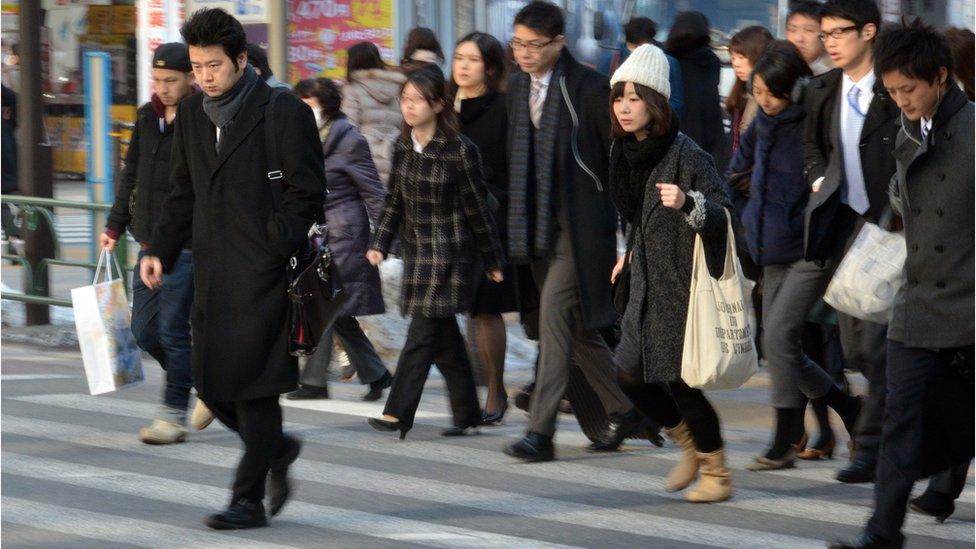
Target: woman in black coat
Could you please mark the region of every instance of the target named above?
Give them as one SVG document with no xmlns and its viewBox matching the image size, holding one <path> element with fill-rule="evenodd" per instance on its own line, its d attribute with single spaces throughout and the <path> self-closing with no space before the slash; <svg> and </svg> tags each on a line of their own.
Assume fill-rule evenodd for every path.
<svg viewBox="0 0 976 549">
<path fill-rule="evenodd" d="M 489 203 L 477 147 L 458 132 L 456 116 L 447 98 L 444 79 L 439 70 L 425 69 L 409 74 L 400 98 L 405 124 L 403 135 L 396 143 L 390 183 L 390 193 L 366 257 L 377 266 L 390 250 L 395 237 L 399 235 L 403 267 L 400 305 L 402 313 L 412 317 L 383 417 L 368 419 L 376 430 L 399 431 L 402 439 L 411 428 L 430 366 L 435 363 L 446 380 L 455 426 L 442 433 L 446 436 L 464 435 L 481 424 L 482 419 L 471 366 L 455 315 L 469 311 L 474 298 L 476 279 L 487 274 L 494 282 L 502 282 L 502 253 Z"/>
<path fill-rule="evenodd" d="M 680 120 L 681 131 L 696 142 L 702 149 L 711 154 L 718 169 L 723 171 L 729 159 L 729 147 L 722 122 L 723 118 L 718 88 L 720 79 L 721 62 L 711 48 L 709 21 L 704 14 L 696 11 L 686 11 L 676 15 L 665 46 L 666 52 L 678 60 L 681 68 L 685 107 Z"/>
<path fill-rule="evenodd" d="M 328 78 L 306 79 L 296 85 L 295 92 L 315 113 L 324 152 L 328 191 L 326 198 L 325 213 L 328 224 L 328 242 L 347 297 L 335 323 L 325 332 L 317 349 L 304 366 L 298 390 L 286 396 L 290 399 L 328 398 L 327 384 L 328 370 L 333 348 L 333 332 L 342 343 L 361 383 L 370 385 L 370 390 L 362 398 L 367 401 L 377 401 L 393 379 L 355 317 L 385 313 L 378 269 L 366 260 L 365 255 L 370 240 L 370 224 L 378 222 L 386 194 L 371 156 L 367 141 L 341 112 L 341 95 L 337 86 Z"/>
<path fill-rule="evenodd" d="M 502 46 L 492 35 L 476 32 L 463 37 L 456 46 L 452 66 L 452 80 L 449 86 L 449 96 L 453 97 L 455 110 L 459 113 L 462 134 L 469 138 L 479 148 L 484 168 L 486 185 L 497 206 L 494 213 L 499 223 L 499 234 L 503 247 L 508 245 L 502 221 L 507 210 L 508 179 L 507 146 L 508 118 L 503 89 L 506 65 Z M 484 425 L 496 424 L 501 421 L 508 406 L 508 400 L 504 385 L 504 372 L 506 348 L 506 328 L 501 314 L 517 310 L 513 268 L 505 268 L 503 282 L 497 283 L 485 278 L 479 278 L 474 303 L 470 312 L 476 350 L 485 372 L 488 390 L 484 411 Z"/>
</svg>

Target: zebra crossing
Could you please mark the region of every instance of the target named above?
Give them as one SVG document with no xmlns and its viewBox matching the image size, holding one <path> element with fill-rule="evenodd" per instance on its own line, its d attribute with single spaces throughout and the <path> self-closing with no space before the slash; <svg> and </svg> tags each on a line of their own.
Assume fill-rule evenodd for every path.
<svg viewBox="0 0 976 549">
<path fill-rule="evenodd" d="M 79 357 L 73 352 L 51 352 L 48 364 L 38 362 L 38 350 L 4 344 L 2 414 L 2 519 L 4 540 L 12 546 L 279 547 L 823 547 L 823 540 L 856 535 L 871 509 L 870 486 L 843 486 L 830 478 L 839 462 L 803 462 L 797 470 L 759 474 L 742 470 L 768 430 L 735 424 L 725 431 L 736 490 L 732 500 L 714 505 L 693 505 L 663 491 L 663 478 L 679 455 L 671 445 L 659 449 L 641 441 L 614 455 L 591 455 L 582 450 L 586 438 L 571 421 L 562 420 L 557 440 L 559 461 L 540 464 L 518 464 L 500 452 L 501 446 L 524 429 L 524 414 L 513 412 L 504 427 L 483 430 L 480 436 L 444 440 L 437 432 L 449 422 L 446 399 L 439 385 L 427 388 L 415 428 L 404 441 L 368 429 L 362 417 L 380 413 L 383 404 L 356 402 L 360 387 L 334 383 L 331 401 L 285 402 L 286 429 L 302 437 L 306 446 L 292 473 L 298 487 L 294 498 L 269 528 L 233 533 L 210 531 L 201 524 L 202 516 L 224 506 L 240 446 L 235 435 L 216 424 L 177 446 L 148 446 L 137 442 L 135 433 L 156 410 L 160 374 L 147 360 L 147 384 L 109 396 L 92 397 L 85 394 Z M 973 488 L 970 482 L 953 518 L 941 525 L 929 518 L 910 513 L 905 528 L 910 547 L 973 547 Z"/>
</svg>

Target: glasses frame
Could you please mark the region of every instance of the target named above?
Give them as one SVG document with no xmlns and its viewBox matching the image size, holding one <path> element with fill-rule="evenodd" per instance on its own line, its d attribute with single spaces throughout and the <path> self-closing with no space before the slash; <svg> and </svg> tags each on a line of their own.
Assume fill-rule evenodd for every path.
<svg viewBox="0 0 976 549">
<path fill-rule="evenodd" d="M 508 47 L 514 51 L 520 51 L 524 49 L 534 54 L 540 53 L 544 48 L 552 44 L 558 40 L 558 37 L 550 39 L 546 42 L 541 44 L 537 43 L 523 43 L 513 38 L 508 41 Z"/>
<path fill-rule="evenodd" d="M 845 27 L 842 27 L 834 29 L 829 33 L 820 32 L 818 35 L 819 40 L 824 43 L 826 42 L 828 38 L 832 38 L 835 40 L 840 40 L 849 33 L 856 30 L 859 32 L 865 26 L 856 24 Z"/>
</svg>

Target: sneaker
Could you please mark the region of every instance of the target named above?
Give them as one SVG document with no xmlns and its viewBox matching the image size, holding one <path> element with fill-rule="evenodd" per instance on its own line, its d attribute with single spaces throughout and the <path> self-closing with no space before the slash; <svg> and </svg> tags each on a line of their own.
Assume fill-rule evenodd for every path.
<svg viewBox="0 0 976 549">
<path fill-rule="evenodd" d="M 209 426 L 214 419 L 214 415 L 204 403 L 202 400 L 197 399 L 196 404 L 192 413 L 190 422 L 192 427 L 197 430 L 202 430 Z"/>
<path fill-rule="evenodd" d="M 147 444 L 158 445 L 180 443 L 186 441 L 187 431 L 185 426 L 167 421 L 155 419 L 149 427 L 140 429 L 139 436 L 140 441 Z"/>
</svg>

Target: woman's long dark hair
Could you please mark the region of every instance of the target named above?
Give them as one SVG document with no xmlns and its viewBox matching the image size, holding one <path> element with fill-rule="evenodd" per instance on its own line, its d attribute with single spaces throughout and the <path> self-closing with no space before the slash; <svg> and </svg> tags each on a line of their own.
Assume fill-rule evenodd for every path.
<svg viewBox="0 0 976 549">
<path fill-rule="evenodd" d="M 401 64 L 407 63 L 411 60 L 411 56 L 418 50 L 427 50 L 433 52 L 442 60 L 444 59 L 444 53 L 435 33 L 431 29 L 424 27 L 414 27 L 409 33 L 403 51 L 403 57 Z"/>
<path fill-rule="evenodd" d="M 686 54 L 705 46 L 711 44 L 710 25 L 706 16 L 699 11 L 684 11 L 676 15 L 668 36 L 665 46 L 665 51 L 675 57 L 680 58 Z"/>
<path fill-rule="evenodd" d="M 370 42 L 363 41 L 351 46 L 347 51 L 347 81 L 352 80 L 351 76 L 353 72 L 360 70 L 375 69 L 387 69 L 386 63 L 384 62 L 376 45 Z"/>
<path fill-rule="evenodd" d="M 437 104 L 442 106 L 441 112 L 437 114 L 437 130 L 443 133 L 446 138 L 453 139 L 460 134 L 460 124 L 456 113 L 452 107 L 452 103 L 448 99 L 446 91 L 446 83 L 442 72 L 439 67 L 433 65 L 408 73 L 401 89 L 401 97 L 408 84 L 412 84 L 433 109 Z M 405 141 L 410 142 L 412 128 L 404 121 L 402 125 L 401 136 Z"/>
<path fill-rule="evenodd" d="M 756 25 L 745 28 L 733 35 L 728 46 L 730 52 L 745 56 L 754 67 L 773 42 L 775 37 L 764 27 Z M 725 107 L 729 113 L 734 113 L 745 105 L 748 99 L 747 83 L 737 78 L 725 102 Z"/>
<path fill-rule="evenodd" d="M 301 98 L 317 98 L 325 118 L 329 120 L 342 115 L 341 110 L 341 94 L 337 85 L 331 79 L 320 77 L 312 79 L 306 79 L 297 83 L 294 88 L 294 93 Z"/>
<path fill-rule="evenodd" d="M 473 42 L 479 50 L 483 61 L 485 74 L 485 83 L 487 92 L 501 92 L 504 88 L 507 71 L 507 66 L 504 49 L 499 41 L 492 35 L 481 32 L 473 32 L 460 39 L 456 44 L 455 49 L 465 42 Z M 448 87 L 448 98 L 453 102 L 458 90 L 458 86 L 452 75 Z"/>
</svg>

